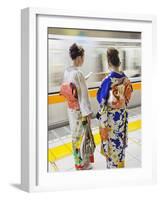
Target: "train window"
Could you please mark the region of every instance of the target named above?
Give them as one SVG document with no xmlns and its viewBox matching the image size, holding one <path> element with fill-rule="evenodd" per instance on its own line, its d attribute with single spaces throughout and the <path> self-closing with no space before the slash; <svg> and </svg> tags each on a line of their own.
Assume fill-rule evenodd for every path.
<svg viewBox="0 0 161 200">
<path fill-rule="evenodd" d="M 92 70 L 93 74 L 87 82 L 88 88 L 96 87 L 100 84 L 101 80 L 105 77 L 108 72 L 108 66 L 106 56 L 106 52 L 108 47 L 114 47 L 118 49 L 121 61 L 121 66 L 127 75 L 131 78 L 141 77 L 141 33 L 129 32 L 107 31 L 86 30 L 72 29 L 52 28 L 48 28 L 48 66 L 49 88 L 49 93 L 55 92 L 59 92 L 59 88 L 61 83 L 63 79 L 63 75 L 65 68 L 71 65 L 71 62 L 68 51 L 71 44 L 75 42 L 82 46 L 85 50 L 85 61 L 81 69 L 85 76 Z"/>
</svg>

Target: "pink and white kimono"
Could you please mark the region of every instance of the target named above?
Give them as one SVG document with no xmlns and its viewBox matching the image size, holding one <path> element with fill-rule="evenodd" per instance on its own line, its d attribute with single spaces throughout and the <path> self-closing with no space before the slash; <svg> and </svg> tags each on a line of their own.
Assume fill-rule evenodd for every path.
<svg viewBox="0 0 161 200">
<path fill-rule="evenodd" d="M 89 99 L 87 86 L 85 80 L 85 79 L 82 73 L 78 68 L 74 66 L 70 66 L 65 70 L 64 75 L 64 80 L 63 82 L 70 85 L 72 83 L 75 87 L 76 85 L 76 90 L 77 102 L 73 101 L 74 100 L 70 97 L 69 96 L 68 103 L 68 111 L 69 121 L 72 137 L 72 142 L 73 154 L 76 168 L 82 165 L 86 162 L 88 162 L 87 158 L 86 156 L 82 156 L 82 151 L 81 151 L 84 132 L 84 127 L 82 123 L 82 118 L 92 113 L 91 107 Z M 70 93 L 69 89 L 67 92 Z"/>
</svg>

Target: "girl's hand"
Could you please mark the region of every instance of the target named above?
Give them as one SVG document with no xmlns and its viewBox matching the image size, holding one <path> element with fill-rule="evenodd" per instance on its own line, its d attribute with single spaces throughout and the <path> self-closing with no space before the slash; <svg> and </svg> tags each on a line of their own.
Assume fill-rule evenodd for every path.
<svg viewBox="0 0 161 200">
<path fill-rule="evenodd" d="M 92 114 L 89 114 L 89 115 L 82 117 L 82 121 L 83 125 L 87 124 L 87 122 L 90 126 L 91 124 Z"/>
<path fill-rule="evenodd" d="M 90 77 L 93 73 L 94 72 L 90 72 L 89 74 L 85 76 L 85 80 L 89 79 Z"/>
</svg>

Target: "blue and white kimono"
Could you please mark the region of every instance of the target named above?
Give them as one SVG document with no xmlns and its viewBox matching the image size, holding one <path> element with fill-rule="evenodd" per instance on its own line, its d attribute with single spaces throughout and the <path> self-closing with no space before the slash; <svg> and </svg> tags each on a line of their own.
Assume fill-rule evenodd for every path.
<svg viewBox="0 0 161 200">
<path fill-rule="evenodd" d="M 101 147 L 101 152 L 106 158 L 107 164 L 107 168 L 123 168 L 125 164 L 125 149 L 127 146 L 127 141 L 128 121 L 128 117 L 127 104 L 131 96 L 132 88 L 131 83 L 123 72 L 115 72 L 113 71 L 103 80 L 99 89 L 97 93 L 97 100 L 100 106 L 99 111 L 99 117 L 100 125 Z"/>
</svg>

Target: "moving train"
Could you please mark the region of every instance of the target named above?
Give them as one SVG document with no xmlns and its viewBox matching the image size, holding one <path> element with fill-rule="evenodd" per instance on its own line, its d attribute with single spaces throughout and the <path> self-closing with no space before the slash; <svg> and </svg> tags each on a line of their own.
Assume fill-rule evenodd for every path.
<svg viewBox="0 0 161 200">
<path fill-rule="evenodd" d="M 59 95 L 60 90 L 60 86 L 63 80 L 63 76 L 65 68 L 71 65 L 71 60 L 69 56 L 69 47 L 75 42 L 80 45 L 85 49 L 85 60 L 81 70 L 85 76 L 90 72 L 94 72 L 87 81 L 88 90 L 92 107 L 94 114 L 97 112 L 98 106 L 96 99 L 96 94 L 99 87 L 103 78 L 109 73 L 107 61 L 106 56 L 106 52 L 108 47 L 114 47 L 119 50 L 119 54 L 121 61 L 121 68 L 130 79 L 133 85 L 134 92 L 133 93 L 132 98 L 128 106 L 129 108 L 136 107 L 141 105 L 141 33 L 135 32 L 102 31 L 92 30 L 88 30 L 53 28 L 49 28 L 48 31 L 48 126 L 49 130 L 55 128 L 63 126 L 68 124 L 67 105 L 64 98 Z"/>
</svg>

